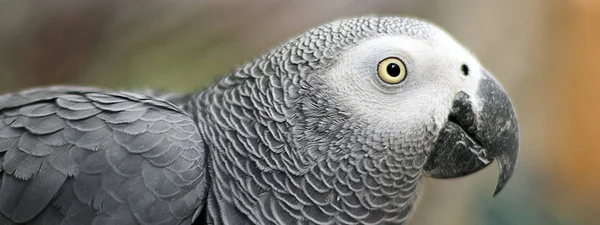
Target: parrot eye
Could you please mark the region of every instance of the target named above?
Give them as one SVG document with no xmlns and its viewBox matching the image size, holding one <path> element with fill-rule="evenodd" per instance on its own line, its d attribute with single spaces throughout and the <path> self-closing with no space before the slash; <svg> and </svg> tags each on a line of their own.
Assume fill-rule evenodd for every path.
<svg viewBox="0 0 600 225">
<path fill-rule="evenodd" d="M 378 65 L 378 74 L 381 79 L 385 82 L 389 84 L 396 84 L 402 82 L 406 76 L 406 67 L 404 63 L 399 59 L 395 57 L 388 57 L 380 62 Z"/>
</svg>

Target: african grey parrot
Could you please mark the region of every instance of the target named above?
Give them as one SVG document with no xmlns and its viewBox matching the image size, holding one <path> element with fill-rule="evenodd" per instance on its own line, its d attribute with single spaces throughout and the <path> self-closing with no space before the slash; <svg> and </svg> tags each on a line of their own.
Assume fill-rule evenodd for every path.
<svg viewBox="0 0 600 225">
<path fill-rule="evenodd" d="M 198 92 L 184 95 L 147 92 L 120 92 L 84 87 L 53 87 L 34 89 L 0 96 L 0 224 L 349 224 L 403 224 L 414 209 L 421 177 L 450 178 L 471 174 L 498 160 L 501 174 L 495 192 L 500 191 L 512 174 L 518 155 L 518 125 L 513 107 L 505 91 L 471 54 L 441 29 L 427 22 L 410 18 L 382 17 L 361 17 L 335 21 L 308 31 L 232 72 L 211 86 Z"/>
</svg>

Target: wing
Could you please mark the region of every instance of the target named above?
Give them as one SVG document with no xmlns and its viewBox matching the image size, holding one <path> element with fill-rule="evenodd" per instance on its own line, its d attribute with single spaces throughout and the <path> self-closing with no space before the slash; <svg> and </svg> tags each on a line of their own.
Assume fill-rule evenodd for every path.
<svg viewBox="0 0 600 225">
<path fill-rule="evenodd" d="M 53 87 L 0 96 L 0 224 L 26 223 L 31 224 L 190 224 L 201 210 L 206 192 L 205 165 L 206 161 L 204 146 L 196 124 L 188 114 L 170 103 L 135 93 L 113 92 L 91 88 Z"/>
<path fill-rule="evenodd" d="M 162 100 L 167 101 L 178 106 L 181 106 L 186 103 L 187 97 L 189 97 L 185 94 L 177 92 L 173 92 L 165 90 L 157 89 L 138 89 L 134 90 L 130 90 L 132 92 L 153 97 L 154 98 Z"/>
</svg>

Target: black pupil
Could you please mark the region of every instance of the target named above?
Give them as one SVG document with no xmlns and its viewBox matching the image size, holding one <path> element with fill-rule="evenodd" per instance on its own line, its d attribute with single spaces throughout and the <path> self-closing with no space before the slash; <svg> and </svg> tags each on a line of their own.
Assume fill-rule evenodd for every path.
<svg viewBox="0 0 600 225">
<path fill-rule="evenodd" d="M 401 72 L 400 66 L 395 63 L 389 63 L 386 69 L 387 72 L 390 76 L 395 77 L 399 76 Z"/>
</svg>

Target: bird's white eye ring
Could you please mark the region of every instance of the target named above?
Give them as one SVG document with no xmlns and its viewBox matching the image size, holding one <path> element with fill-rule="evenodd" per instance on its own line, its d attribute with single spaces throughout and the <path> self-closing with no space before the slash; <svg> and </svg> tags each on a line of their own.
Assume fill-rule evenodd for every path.
<svg viewBox="0 0 600 225">
<path fill-rule="evenodd" d="M 380 62 L 378 65 L 378 74 L 380 78 L 386 83 L 391 84 L 397 84 L 401 82 L 405 79 L 407 71 L 406 72 L 406 67 L 403 61 L 395 57 L 388 57 Z"/>
</svg>

